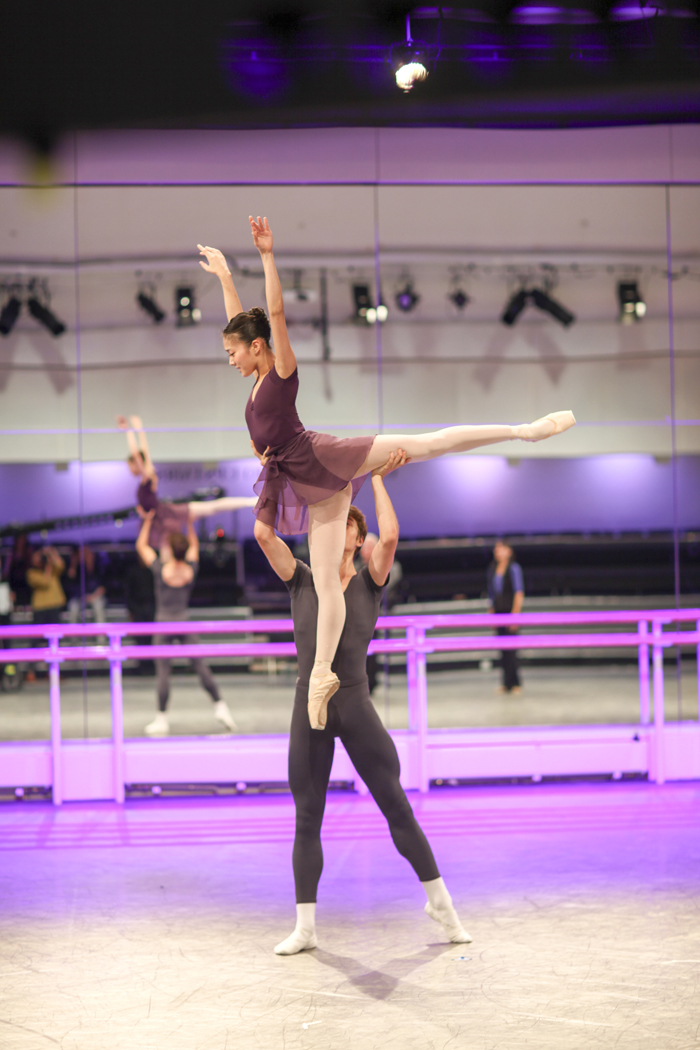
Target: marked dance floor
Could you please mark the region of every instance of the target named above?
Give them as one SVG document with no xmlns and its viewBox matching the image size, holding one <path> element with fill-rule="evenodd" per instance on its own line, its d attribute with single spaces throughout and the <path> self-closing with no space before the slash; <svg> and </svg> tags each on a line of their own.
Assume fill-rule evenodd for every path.
<svg viewBox="0 0 700 1050">
<path fill-rule="evenodd" d="M 275 957 L 271 947 L 292 929 L 294 912 L 290 855 L 294 812 L 289 796 L 131 802 L 121 808 L 111 804 L 70 804 L 57 811 L 43 802 L 0 806 L 1 978 L 0 1047 L 18 1050 L 57 1046 L 64 1050 L 293 1050 L 310 1047 L 337 1050 L 503 1050 L 608 1047 L 618 1050 L 687 1050 L 698 1045 L 700 1018 L 700 785 L 604 784 L 439 790 L 412 799 L 473 944 L 445 945 L 439 928 L 422 914 L 424 895 L 409 866 L 395 851 L 372 800 L 342 793 L 330 795 L 324 832 L 326 864 L 318 904 L 319 949 L 290 958 Z"/>
</svg>

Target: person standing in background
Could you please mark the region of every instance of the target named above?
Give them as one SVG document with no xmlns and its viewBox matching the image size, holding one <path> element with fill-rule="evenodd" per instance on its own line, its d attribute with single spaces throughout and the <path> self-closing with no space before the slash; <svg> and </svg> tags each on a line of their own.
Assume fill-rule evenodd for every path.
<svg viewBox="0 0 700 1050">
<path fill-rule="evenodd" d="M 60 622 L 66 599 L 60 580 L 65 568 L 65 564 L 55 547 L 48 546 L 34 552 L 31 559 L 31 565 L 26 574 L 27 582 L 32 590 L 31 601 L 34 624 L 48 624 Z"/>
<path fill-rule="evenodd" d="M 513 548 L 504 539 L 498 539 L 494 547 L 493 560 L 488 570 L 488 591 L 490 606 L 489 613 L 519 613 L 522 609 L 524 598 L 524 586 L 523 573 L 519 564 L 515 561 Z M 502 685 L 500 691 L 508 693 L 521 693 L 521 682 L 519 673 L 517 651 L 513 649 L 502 650 L 501 664 L 502 670 Z M 517 634 L 517 627 L 498 627 L 496 633 L 500 635 Z"/>
<path fill-rule="evenodd" d="M 156 612 L 153 574 L 137 555 L 136 560 L 131 565 L 126 577 L 126 605 L 131 622 L 138 623 L 154 622 Z M 141 675 L 150 675 L 155 673 L 155 664 L 152 659 L 138 660 L 136 672 Z M 135 635 L 134 640 L 137 645 L 151 645 L 153 641 L 153 636 L 147 635 Z"/>
<path fill-rule="evenodd" d="M 106 592 L 93 550 L 88 545 L 83 545 L 73 552 L 70 565 L 66 574 L 67 585 L 69 592 L 68 610 L 70 623 L 78 623 L 81 619 L 81 612 L 85 616 L 88 604 L 92 609 L 94 623 L 105 623 L 105 596 Z M 84 566 L 84 585 L 85 589 L 84 600 L 81 591 L 81 560 Z"/>
</svg>

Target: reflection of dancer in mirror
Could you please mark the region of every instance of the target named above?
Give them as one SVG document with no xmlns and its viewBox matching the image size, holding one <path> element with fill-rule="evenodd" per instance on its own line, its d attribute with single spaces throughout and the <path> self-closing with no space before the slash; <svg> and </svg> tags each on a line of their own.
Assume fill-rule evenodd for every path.
<svg viewBox="0 0 700 1050">
<path fill-rule="evenodd" d="M 127 461 L 131 473 L 141 479 L 137 492 L 137 503 L 145 512 L 154 511 L 149 544 L 158 550 L 170 532 L 181 532 L 187 527 L 188 521 L 194 521 L 220 513 L 254 506 L 257 502 L 254 497 L 222 497 L 217 499 L 184 503 L 174 503 L 160 500 L 157 495 L 158 479 L 150 454 L 148 443 L 141 419 L 137 416 L 117 416 L 117 425 L 126 432 L 129 454 Z"/>
<path fill-rule="evenodd" d="M 245 378 L 254 374 L 256 379 L 245 413 L 254 449 L 264 467 L 254 487 L 257 495 L 255 535 L 267 557 L 275 542 L 275 530 L 292 535 L 308 530 L 310 559 L 319 600 L 316 658 L 309 686 L 309 714 L 312 726 L 320 728 L 324 707 L 340 684 L 331 667 L 345 620 L 345 605 L 338 574 L 342 556 L 348 507 L 366 475 L 384 463 L 388 455 L 402 447 L 414 462 L 516 439 L 536 442 L 562 432 L 576 422 L 571 411 L 557 412 L 529 424 L 456 426 L 430 433 L 411 435 L 383 435 L 342 439 L 305 430 L 294 407 L 298 388 L 297 362 L 287 333 L 281 286 L 273 256 L 273 239 L 267 219 L 250 217 L 252 236 L 263 263 L 269 319 L 259 307 L 244 313 L 225 259 L 219 250 L 199 244 L 203 267 L 221 280 L 229 323 L 224 330 L 224 345 L 231 363 Z"/>
<path fill-rule="evenodd" d="M 187 621 L 189 601 L 196 579 L 199 563 L 199 544 L 191 522 L 188 523 L 188 536 L 174 530 L 161 545 L 160 557 L 150 544 L 150 531 L 156 511 L 151 510 L 143 514 L 143 522 L 136 544 L 136 549 L 144 565 L 153 572 L 156 610 L 155 620 L 162 622 Z M 160 658 L 156 660 L 158 689 L 158 711 L 154 720 L 145 727 L 145 732 L 153 737 L 169 734 L 167 711 L 169 697 L 170 663 L 169 658 Z M 215 679 L 203 659 L 194 658 L 191 662 L 203 688 L 209 693 L 214 704 L 214 715 L 229 731 L 234 731 L 236 727 L 226 702 L 221 699 Z M 198 636 L 184 632 L 179 636 L 155 635 L 155 645 L 164 645 L 176 640 L 186 644 L 197 644 Z"/>
<path fill-rule="evenodd" d="M 427 893 L 426 913 L 443 925 L 450 942 L 467 943 L 471 938 L 463 929 L 426 838 L 415 817 L 400 782 L 400 767 L 396 748 L 370 700 L 365 664 L 368 648 L 380 609 L 382 594 L 391 570 L 399 534 L 398 523 L 384 483 L 385 474 L 406 462 L 406 453 L 400 450 L 382 467 L 372 471 L 372 484 L 380 536 L 367 564 L 357 573 L 354 559 L 367 534 L 365 518 L 357 508 L 349 507 L 338 579 L 347 615 L 333 665 L 341 685 L 327 706 L 321 732 L 313 732 L 307 716 L 308 681 L 313 666 L 319 604 L 310 567 L 295 559 L 282 539 L 276 536 L 267 553 L 273 569 L 290 590 L 299 670 L 290 734 L 289 755 L 289 780 L 296 807 L 296 832 L 292 854 L 297 906 L 297 924 L 292 934 L 273 949 L 280 956 L 316 947 L 315 916 L 317 889 L 323 866 L 321 829 L 336 737 L 340 738 L 359 776 L 363 779 L 387 821 L 396 848 L 409 861 Z"/>
</svg>

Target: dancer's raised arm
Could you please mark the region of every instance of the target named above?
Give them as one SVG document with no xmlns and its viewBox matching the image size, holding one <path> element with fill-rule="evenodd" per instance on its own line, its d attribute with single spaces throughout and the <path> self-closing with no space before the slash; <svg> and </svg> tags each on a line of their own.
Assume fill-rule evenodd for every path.
<svg viewBox="0 0 700 1050">
<path fill-rule="evenodd" d="M 149 541 L 152 521 L 155 512 L 151 510 L 143 515 L 141 528 L 136 543 L 136 550 L 143 563 L 149 569 L 158 556 L 157 552 L 151 547 Z"/>
<path fill-rule="evenodd" d="M 281 286 L 273 255 L 273 239 L 267 218 L 254 218 L 249 216 L 254 243 L 260 253 L 265 275 L 266 298 L 271 329 L 273 346 L 275 357 L 275 371 L 284 380 L 293 374 L 297 366 L 296 359 L 289 340 L 284 312 L 284 306 Z"/>
<path fill-rule="evenodd" d="M 399 526 L 396 514 L 384 484 L 384 479 L 387 474 L 410 461 L 405 452 L 400 449 L 396 452 L 391 453 L 386 463 L 372 472 L 372 484 L 378 525 L 379 537 L 370 557 L 368 568 L 374 582 L 379 586 L 383 586 L 386 582 L 392 567 L 399 536 Z"/>
<path fill-rule="evenodd" d="M 187 537 L 189 544 L 185 557 L 185 561 L 189 563 L 197 563 L 199 560 L 199 542 L 192 521 L 188 519 L 187 532 Z"/>
<path fill-rule="evenodd" d="M 234 284 L 233 278 L 224 256 L 221 251 L 215 248 L 198 244 L 197 246 L 201 254 L 205 256 L 205 260 L 200 260 L 200 264 L 205 271 L 215 274 L 219 278 L 223 292 L 227 321 L 231 319 L 242 311 L 242 305 Z"/>
</svg>

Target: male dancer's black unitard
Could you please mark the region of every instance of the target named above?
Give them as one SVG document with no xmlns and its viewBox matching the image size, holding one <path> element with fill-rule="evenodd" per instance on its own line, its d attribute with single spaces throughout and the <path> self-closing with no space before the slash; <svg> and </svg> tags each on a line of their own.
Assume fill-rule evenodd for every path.
<svg viewBox="0 0 700 1050">
<path fill-rule="evenodd" d="M 307 706 L 309 675 L 314 663 L 318 601 L 310 568 L 294 558 L 282 540 L 273 567 L 290 589 L 299 669 L 290 733 L 289 779 L 296 806 L 296 834 L 292 853 L 297 905 L 297 924 L 294 932 L 274 949 L 283 956 L 316 946 L 315 913 L 317 889 L 323 865 L 320 835 L 336 735 L 342 742 L 352 762 L 386 818 L 394 844 L 411 865 L 428 894 L 427 913 L 443 925 L 450 939 L 458 944 L 471 940 L 461 925 L 439 872 L 430 846 L 415 817 L 399 779 L 400 767 L 396 748 L 371 702 L 366 673 L 366 654 L 379 615 L 381 597 L 398 542 L 398 524 L 383 482 L 384 475 L 405 461 L 405 455 L 396 454 L 372 476 L 380 538 L 368 565 L 356 574 L 352 561 L 367 532 L 363 514 L 353 507 L 348 518 L 346 542 L 340 573 L 345 595 L 347 617 L 332 669 L 340 678 L 340 687 L 319 716 L 320 728 L 311 728 Z"/>
</svg>

